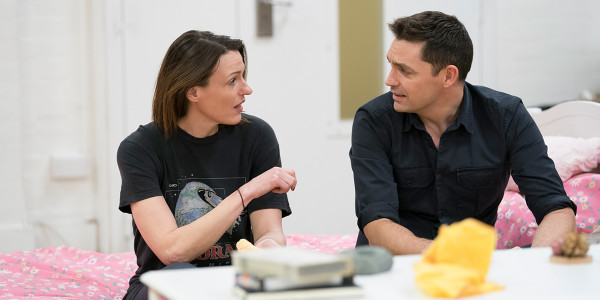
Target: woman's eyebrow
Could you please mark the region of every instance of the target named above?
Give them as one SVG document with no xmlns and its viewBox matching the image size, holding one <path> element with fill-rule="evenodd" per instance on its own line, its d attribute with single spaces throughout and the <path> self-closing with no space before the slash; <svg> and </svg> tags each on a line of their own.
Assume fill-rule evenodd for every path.
<svg viewBox="0 0 600 300">
<path fill-rule="evenodd" d="M 226 76 L 229 77 L 233 75 L 237 75 L 242 73 L 242 71 L 236 71 L 232 72 L 228 75 Z"/>
</svg>

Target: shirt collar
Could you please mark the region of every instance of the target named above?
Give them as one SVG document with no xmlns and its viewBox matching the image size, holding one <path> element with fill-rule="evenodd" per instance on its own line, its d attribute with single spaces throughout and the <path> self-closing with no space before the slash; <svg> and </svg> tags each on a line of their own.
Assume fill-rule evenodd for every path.
<svg viewBox="0 0 600 300">
<path fill-rule="evenodd" d="M 463 90 L 463 97 L 461 103 L 459 107 L 459 114 L 456 120 L 450 126 L 447 130 L 455 130 L 462 124 L 469 133 L 473 133 L 473 123 L 472 96 L 467 86 L 469 84 L 465 82 Z M 414 113 L 407 113 L 408 118 L 405 119 L 405 126 L 403 126 L 403 132 L 407 132 L 413 128 L 420 130 L 425 130 L 424 125 L 418 116 Z"/>
<path fill-rule="evenodd" d="M 473 110 L 472 105 L 473 101 L 472 96 L 468 87 L 469 84 L 465 82 L 463 89 L 463 96 L 459 110 L 459 114 L 456 121 L 450 126 L 453 130 L 454 129 L 458 128 L 461 123 L 469 133 L 473 133 Z"/>
<path fill-rule="evenodd" d="M 403 127 L 403 132 L 407 132 L 413 129 L 413 128 L 416 129 L 424 131 L 425 129 L 424 125 L 418 116 L 414 113 L 407 113 L 407 118 L 405 119 L 405 123 Z"/>
</svg>

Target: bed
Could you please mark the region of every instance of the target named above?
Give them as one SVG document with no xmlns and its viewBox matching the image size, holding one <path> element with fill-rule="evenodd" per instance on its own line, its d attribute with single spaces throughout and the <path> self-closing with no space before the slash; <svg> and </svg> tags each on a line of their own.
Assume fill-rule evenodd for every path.
<svg viewBox="0 0 600 300">
<path fill-rule="evenodd" d="M 59 299 L 63 298 L 90 299 L 121 299 L 128 286 L 128 281 L 137 268 L 134 252 L 104 254 L 66 246 L 0 254 L 0 298 L 13 299 L 31 298 L 38 299 Z M 550 157 L 554 160 L 568 195 L 578 206 L 577 222 L 578 230 L 588 234 L 588 240 L 593 243 L 600 243 L 600 171 L 597 166 L 600 161 L 600 103 L 588 101 L 569 101 L 540 112 L 532 111 L 532 116 L 540 128 L 548 145 Z M 498 211 L 496 226 L 498 238 L 497 248 L 501 249 L 530 244 L 537 225 L 516 185 L 510 182 Z M 356 234 L 340 235 L 313 235 L 297 234 L 286 236 L 288 245 L 321 252 L 336 253 L 353 248 L 356 240 Z"/>
<path fill-rule="evenodd" d="M 137 267 L 135 254 L 131 252 L 106 254 L 66 246 L 36 249 L 32 251 L 17 251 L 0 255 L 0 299 L 64 299 L 68 298 L 81 299 L 122 299 L 128 287 L 129 278 L 133 275 Z M 320 235 L 297 234 L 286 236 L 287 245 L 321 252 L 334 253 L 353 248 L 356 240 L 356 235 Z"/>
<path fill-rule="evenodd" d="M 577 206 L 576 224 L 578 231 L 586 233 L 590 243 L 600 243 L 600 170 L 599 166 L 600 160 L 600 103 L 589 101 L 569 101 L 554 106 L 544 111 L 531 110 L 531 114 L 542 134 L 548 147 L 548 154 L 553 160 L 564 185 L 566 193 Z M 530 245 L 537 226 L 532 213 L 528 210 L 523 196 L 511 177 L 499 208 L 495 227 L 498 235 L 498 249 L 511 248 L 517 246 Z"/>
</svg>

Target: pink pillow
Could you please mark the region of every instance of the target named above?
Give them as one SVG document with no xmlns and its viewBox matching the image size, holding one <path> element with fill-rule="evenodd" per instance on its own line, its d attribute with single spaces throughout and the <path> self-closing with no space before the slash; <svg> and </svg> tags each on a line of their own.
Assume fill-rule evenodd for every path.
<svg viewBox="0 0 600 300">
<path fill-rule="evenodd" d="M 547 136 L 543 138 L 548 148 L 548 156 L 553 160 L 559 175 L 563 182 L 578 174 L 590 171 L 597 167 L 600 162 L 600 138 L 581 138 L 558 136 Z M 511 191 L 520 192 L 511 175 L 506 190 Z"/>
</svg>

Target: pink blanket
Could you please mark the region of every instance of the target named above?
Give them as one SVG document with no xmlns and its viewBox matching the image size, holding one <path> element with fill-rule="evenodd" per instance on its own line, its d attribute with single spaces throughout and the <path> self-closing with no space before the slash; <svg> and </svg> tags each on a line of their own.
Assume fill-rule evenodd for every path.
<svg viewBox="0 0 600 300">
<path fill-rule="evenodd" d="M 512 191 L 506 191 L 498 210 L 497 220 L 495 225 L 498 239 L 497 249 L 511 248 L 517 246 L 530 245 L 538 225 L 532 213 L 527 207 L 525 200 L 522 194 Z M 596 235 L 600 234 L 600 174 L 588 173 L 584 173 L 572 177 L 564 182 L 564 187 L 567 194 L 573 202 L 577 205 L 576 224 L 579 232 Z"/>
<path fill-rule="evenodd" d="M 78 299 L 121 299 L 127 289 L 129 279 L 137 268 L 135 257 L 134 253 L 103 254 L 71 247 L 64 246 L 39 249 L 32 251 L 18 251 L 6 254 L 0 254 L 0 298 L 17 299 L 31 298 L 42 299 L 73 298 Z"/>
<path fill-rule="evenodd" d="M 104 254 L 71 247 L 63 246 L 39 249 L 32 251 L 18 251 L 0 255 L 0 298 L 15 299 L 59 299 L 64 298 L 87 299 L 122 299 L 127 289 L 129 280 L 137 268 L 134 252 L 111 254 Z M 337 253 L 341 251 L 354 248 L 357 235 L 290 235 L 286 237 L 289 246 L 330 253 Z"/>
</svg>

